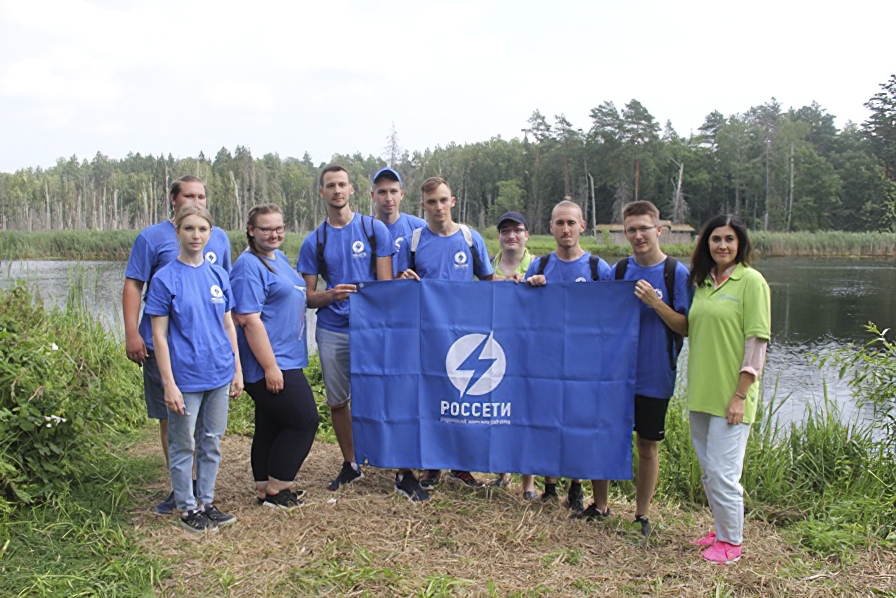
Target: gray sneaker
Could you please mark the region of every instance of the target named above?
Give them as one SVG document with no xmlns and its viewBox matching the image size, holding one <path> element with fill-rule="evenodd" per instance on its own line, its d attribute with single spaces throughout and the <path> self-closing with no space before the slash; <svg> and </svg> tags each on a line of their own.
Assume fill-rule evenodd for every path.
<svg viewBox="0 0 896 598">
<path fill-rule="evenodd" d="M 205 512 L 199 509 L 196 509 L 184 512 L 179 522 L 180 526 L 185 530 L 191 533 L 197 534 L 205 532 L 212 533 L 216 533 L 218 529 L 217 525 L 206 516 Z"/>
<path fill-rule="evenodd" d="M 207 505 L 204 509 L 205 516 L 218 527 L 225 527 L 234 523 L 236 523 L 237 519 L 234 515 L 223 512 L 213 505 Z"/>
</svg>

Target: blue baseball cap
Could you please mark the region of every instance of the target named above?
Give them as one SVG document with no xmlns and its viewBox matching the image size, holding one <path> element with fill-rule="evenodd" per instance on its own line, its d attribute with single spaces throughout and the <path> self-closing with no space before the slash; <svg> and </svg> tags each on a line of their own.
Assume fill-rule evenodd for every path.
<svg viewBox="0 0 896 598">
<path fill-rule="evenodd" d="M 372 182 L 376 184 L 378 179 L 385 174 L 391 175 L 388 177 L 396 179 L 403 187 L 403 181 L 400 175 L 397 171 L 390 167 L 387 166 L 380 169 L 376 172 L 372 178 Z"/>
<path fill-rule="evenodd" d="M 510 211 L 502 215 L 499 219 L 497 227 L 500 232 L 501 227 L 504 222 L 511 222 L 523 225 L 528 231 L 528 225 L 526 219 L 518 212 L 514 211 Z"/>
</svg>

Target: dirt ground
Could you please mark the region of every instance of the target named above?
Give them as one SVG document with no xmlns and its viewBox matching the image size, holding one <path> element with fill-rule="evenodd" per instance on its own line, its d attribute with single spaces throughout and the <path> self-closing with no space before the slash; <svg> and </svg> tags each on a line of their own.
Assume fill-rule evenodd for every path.
<svg viewBox="0 0 896 598">
<path fill-rule="evenodd" d="M 216 506 L 237 516 L 238 522 L 213 535 L 196 537 L 178 528 L 174 517 L 157 517 L 147 510 L 166 494 L 169 482 L 165 476 L 141 498 L 143 505 L 131 514 L 145 552 L 169 559 L 172 575 L 159 583 L 163 596 L 435 596 L 446 595 L 479 596 L 537 595 L 555 596 L 896 596 L 896 552 L 876 550 L 858 554 L 847 564 L 810 556 L 776 527 L 747 519 L 743 559 L 730 566 L 714 566 L 702 560 L 699 549 L 687 543 L 712 528 L 708 511 L 657 504 L 650 517 L 657 533 L 645 542 L 632 522 L 634 505 L 612 502 L 614 518 L 597 524 L 571 519 L 562 505 L 523 501 L 518 483 L 506 489 L 470 490 L 443 481 L 428 503 L 414 504 L 392 493 L 393 472 L 367 468 L 363 479 L 333 494 L 325 488 L 342 463 L 336 446 L 317 442 L 297 478 L 296 488 L 306 490 L 304 507 L 288 512 L 257 506 L 249 461 L 250 438 L 229 435 L 223 442 L 223 461 L 217 484 Z M 146 452 L 147 446 L 136 446 L 134 452 Z"/>
</svg>

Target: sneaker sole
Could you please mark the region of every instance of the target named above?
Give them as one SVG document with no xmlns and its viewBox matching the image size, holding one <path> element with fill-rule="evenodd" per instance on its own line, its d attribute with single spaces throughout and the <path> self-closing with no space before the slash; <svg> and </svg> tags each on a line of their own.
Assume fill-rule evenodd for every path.
<svg viewBox="0 0 896 598">
<path fill-rule="evenodd" d="M 184 530 L 194 535 L 199 535 L 205 533 L 217 533 L 218 529 L 217 525 L 206 528 L 201 530 L 193 528 L 182 521 L 179 521 L 179 526 Z"/>
<path fill-rule="evenodd" d="M 415 498 L 413 494 L 408 493 L 401 489 L 395 486 L 394 490 L 395 494 L 405 498 L 410 502 L 415 503 L 425 502 L 429 500 L 429 498 L 423 499 L 419 498 Z"/>
<path fill-rule="evenodd" d="M 705 559 L 708 562 L 714 565 L 718 565 L 720 566 L 733 564 L 740 560 L 740 556 L 731 559 L 726 561 L 716 561 Z"/>
<path fill-rule="evenodd" d="M 329 484 L 328 483 L 327 489 L 332 492 L 336 491 L 341 487 L 349 485 L 363 478 L 364 476 L 363 472 L 359 472 L 358 471 L 359 475 L 346 482 L 340 482 L 337 480 L 335 480 Z"/>
<path fill-rule="evenodd" d="M 215 521 L 215 525 L 219 528 L 226 527 L 234 524 L 237 522 L 237 518 L 234 516 L 233 518 L 226 521 L 221 522 Z"/>
<path fill-rule="evenodd" d="M 288 505 L 282 505 L 266 501 L 262 503 L 263 507 L 271 508 L 286 511 L 290 511 L 302 507 L 305 503 L 300 501 L 296 504 Z"/>
</svg>

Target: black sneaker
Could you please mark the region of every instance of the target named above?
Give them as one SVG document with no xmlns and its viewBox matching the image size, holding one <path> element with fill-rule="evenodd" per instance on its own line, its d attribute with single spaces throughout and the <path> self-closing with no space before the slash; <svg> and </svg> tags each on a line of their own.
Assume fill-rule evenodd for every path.
<svg viewBox="0 0 896 598">
<path fill-rule="evenodd" d="M 492 487 L 496 487 L 500 488 L 509 486 L 511 482 L 511 475 L 507 473 L 499 474 L 494 478 L 490 481 L 488 485 Z"/>
<path fill-rule="evenodd" d="M 218 531 L 217 525 L 206 516 L 205 512 L 199 509 L 196 509 L 184 512 L 180 520 L 180 526 L 187 531 L 196 534 L 205 532 L 214 533 Z"/>
<path fill-rule="evenodd" d="M 236 523 L 237 519 L 234 515 L 223 512 L 213 505 L 207 505 L 204 509 L 205 516 L 218 527 L 225 527 L 234 523 Z"/>
<path fill-rule="evenodd" d="M 300 490 L 295 492 L 288 489 L 285 489 L 274 495 L 268 495 L 262 504 L 266 507 L 283 509 L 288 511 L 301 506 L 304 504 L 300 497 L 305 493 Z"/>
<path fill-rule="evenodd" d="M 469 487 L 477 488 L 483 485 L 471 475 L 470 472 L 457 470 L 451 470 L 450 473 L 449 479 Z"/>
<path fill-rule="evenodd" d="M 328 486 L 328 490 L 335 491 L 341 486 L 349 484 L 363 477 L 363 473 L 358 466 L 353 467 L 351 463 L 345 461 L 339 474 Z"/>
<path fill-rule="evenodd" d="M 411 472 L 405 472 L 396 474 L 394 488 L 396 493 L 408 499 L 412 502 L 423 502 L 429 500 L 430 496 L 423 488 L 421 484 Z"/>
<path fill-rule="evenodd" d="M 172 513 L 176 507 L 176 505 L 173 490 L 163 501 L 154 507 L 153 506 L 152 512 L 159 515 L 168 515 Z"/>
<path fill-rule="evenodd" d="M 590 521 L 601 519 L 605 519 L 610 516 L 610 510 L 608 506 L 604 511 L 599 511 L 593 502 L 588 508 L 581 512 L 573 514 L 570 518 L 583 519 Z"/>
<path fill-rule="evenodd" d="M 641 534 L 645 537 L 649 537 L 652 533 L 652 527 L 647 517 L 639 515 L 635 517 L 634 522 L 640 525 L 641 530 Z"/>
<path fill-rule="evenodd" d="M 558 501 L 559 499 L 556 489 L 556 484 L 545 484 L 544 491 L 541 496 L 541 500 L 544 502 L 552 501 Z"/>
<path fill-rule="evenodd" d="M 569 487 L 567 497 L 567 507 L 575 513 L 580 513 L 584 511 L 584 497 L 581 484 L 582 483 L 572 482 Z"/>
<path fill-rule="evenodd" d="M 421 488 L 428 491 L 434 489 L 439 482 L 441 474 L 441 470 L 425 470 L 419 481 Z"/>
</svg>

